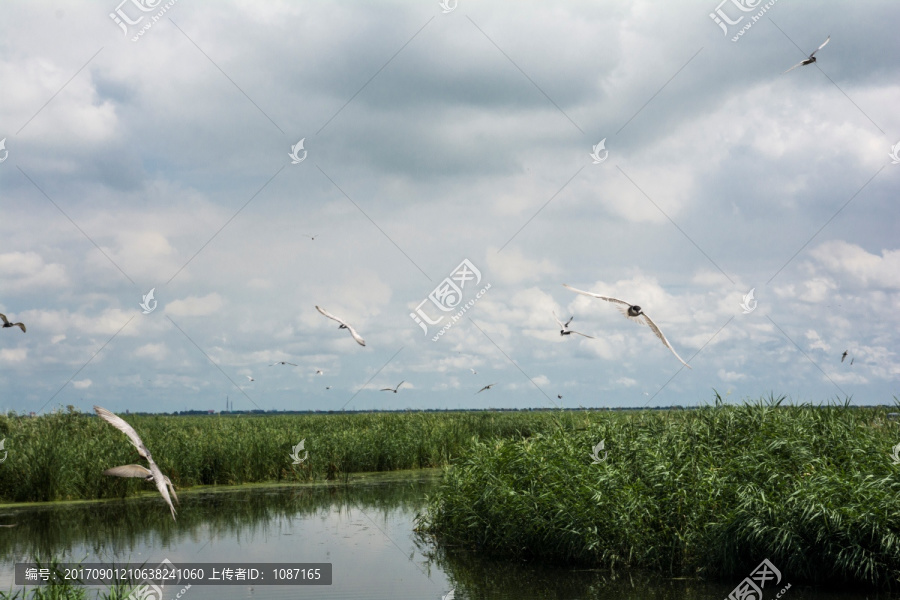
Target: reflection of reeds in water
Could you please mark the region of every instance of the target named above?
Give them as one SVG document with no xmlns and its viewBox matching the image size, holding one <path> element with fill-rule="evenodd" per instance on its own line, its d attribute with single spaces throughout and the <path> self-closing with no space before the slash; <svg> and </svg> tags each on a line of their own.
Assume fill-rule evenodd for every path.
<svg viewBox="0 0 900 600">
<path fill-rule="evenodd" d="M 185 502 L 176 525 L 163 510 L 151 517 L 148 508 L 158 504 L 159 498 L 149 493 L 146 498 L 90 504 L 59 504 L 20 509 L 14 517 L 20 524 L 0 535 L 0 561 L 10 561 L 22 555 L 56 556 L 76 546 L 90 547 L 98 555 L 108 552 L 129 550 L 148 545 L 170 546 L 199 536 L 236 535 L 257 532 L 277 533 L 279 527 L 298 518 L 328 515 L 333 511 L 362 510 L 374 518 L 387 516 L 392 511 L 401 510 L 413 514 L 423 507 L 425 495 L 433 486 L 438 473 L 411 472 L 379 475 L 364 479 L 349 486 L 333 483 L 310 484 L 286 486 L 258 486 L 211 491 L 190 491 L 190 502 Z"/>
<path fill-rule="evenodd" d="M 887 452 L 900 436 L 897 426 L 885 420 L 886 410 L 847 407 L 780 406 L 782 398 L 767 402 L 741 406 L 717 406 L 691 411 L 645 412 L 622 418 L 600 418 L 583 431 L 556 431 L 523 440 L 487 441 L 477 444 L 453 467 L 418 523 L 418 530 L 432 534 L 446 546 L 499 557 L 618 570 L 641 568 L 667 575 L 697 575 L 739 581 L 766 557 L 793 583 L 810 582 L 876 587 L 896 584 L 900 566 L 900 480 Z M 603 438 L 609 455 L 601 464 L 592 464 L 590 449 Z"/>
</svg>

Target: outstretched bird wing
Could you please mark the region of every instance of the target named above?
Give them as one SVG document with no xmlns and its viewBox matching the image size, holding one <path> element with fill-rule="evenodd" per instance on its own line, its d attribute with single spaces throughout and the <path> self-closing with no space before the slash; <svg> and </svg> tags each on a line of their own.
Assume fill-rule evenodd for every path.
<svg viewBox="0 0 900 600">
<path fill-rule="evenodd" d="M 804 60 L 785 71 L 782 73 L 785 74 L 801 66 L 805 63 L 805 60 Z"/>
<path fill-rule="evenodd" d="M 811 58 L 820 50 L 830 41 L 830 35 L 829 35 L 823 44 L 822 44 L 814 51 L 809 55 L 809 58 Z"/>
<path fill-rule="evenodd" d="M 345 324 L 348 330 L 355 341 L 362 346 L 366 346 L 365 341 L 353 327 Z"/>
<path fill-rule="evenodd" d="M 9 322 L 5 314 L 0 313 L 0 320 L 2 320 L 4 324 L 9 324 Z"/>
<path fill-rule="evenodd" d="M 561 329 L 565 329 L 566 325 L 559 319 L 555 312 L 553 312 L 554 317 Z"/>
<path fill-rule="evenodd" d="M 630 308 L 631 304 L 622 300 L 611 297 L 609 297 L 598 294 L 577 289 L 566 284 L 562 284 L 567 288 L 577 293 L 588 296 L 600 299 L 605 301 L 622 305 Z"/>
<path fill-rule="evenodd" d="M 672 352 L 681 363 L 690 369 L 691 367 L 679 356 L 658 327 L 644 312 L 641 316 L 645 322 L 653 331 L 656 335 Z"/>
<path fill-rule="evenodd" d="M 568 330 L 572 333 L 574 333 L 590 339 L 597 339 L 592 336 L 581 333 L 573 330 Z"/>
<path fill-rule="evenodd" d="M 108 469 L 103 472 L 104 475 L 131 478 L 136 478 L 138 477 L 146 479 L 152 476 L 152 472 L 148 469 L 140 465 L 131 464 L 115 467 Z"/>
<path fill-rule="evenodd" d="M 101 407 L 95 405 L 93 408 L 99 416 L 117 429 L 125 433 L 140 455 L 151 463 L 153 462 L 149 451 L 144 445 L 135 430 L 124 420 L 110 411 Z"/>
</svg>

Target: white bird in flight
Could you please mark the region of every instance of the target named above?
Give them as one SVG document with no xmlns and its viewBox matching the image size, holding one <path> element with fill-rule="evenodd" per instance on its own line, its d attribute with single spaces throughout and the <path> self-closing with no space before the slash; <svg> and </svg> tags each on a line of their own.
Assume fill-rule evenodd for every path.
<svg viewBox="0 0 900 600">
<path fill-rule="evenodd" d="M 814 51 L 805 59 L 796 65 L 787 70 L 783 74 L 788 72 L 801 66 L 807 65 L 816 62 L 815 54 L 825 46 L 830 40 L 830 34 L 825 41 Z"/>
<path fill-rule="evenodd" d="M 314 307 L 323 315 L 339 323 L 339 328 L 348 330 L 355 341 L 362 346 L 366 346 L 364 339 L 359 335 L 355 329 L 343 320 L 329 313 L 318 306 Z"/>
<path fill-rule="evenodd" d="M 20 322 L 14 323 L 9 322 L 5 314 L 0 314 L 0 320 L 3 320 L 2 328 L 9 328 L 17 326 L 24 332 L 26 332 L 26 328 L 24 324 Z"/>
<path fill-rule="evenodd" d="M 569 325 L 574 318 L 574 316 L 570 317 L 570 318 L 567 322 L 563 323 L 554 312 L 554 317 L 559 325 L 560 327 L 560 336 L 564 336 L 572 334 L 577 334 L 590 339 L 595 339 L 594 337 L 569 329 Z"/>
<path fill-rule="evenodd" d="M 470 368 L 470 370 L 473 374 L 477 374 L 477 372 L 474 368 Z"/>
<path fill-rule="evenodd" d="M 316 369 L 316 375 L 323 375 L 324 371 L 320 369 Z"/>
<path fill-rule="evenodd" d="M 491 388 L 496 385 L 496 383 L 492 383 L 492 384 L 487 385 L 482 388 L 476 392 L 474 393 L 476 394 L 486 390 L 492 389 Z"/>
<path fill-rule="evenodd" d="M 399 389 L 405 382 L 405 380 L 400 382 L 395 388 L 383 388 L 379 391 L 392 391 L 393 393 L 397 393 Z"/>
<path fill-rule="evenodd" d="M 679 356 L 658 327 L 642 310 L 640 306 L 631 304 L 622 300 L 576 289 L 566 284 L 562 284 L 567 288 L 577 293 L 620 305 L 620 310 L 629 320 L 648 325 L 655 334 L 676 357 L 684 365 L 690 369 L 691 367 Z"/>
<path fill-rule="evenodd" d="M 269 365 L 270 366 L 282 365 L 299 366 L 296 364 L 285 361 L 279 361 Z"/>
<path fill-rule="evenodd" d="M 247 377 L 249 381 L 250 382 L 255 381 L 255 379 L 248 375 L 245 375 L 245 377 Z"/>
<path fill-rule="evenodd" d="M 98 416 L 116 428 L 125 433 L 140 455 L 147 460 L 150 468 L 148 469 L 139 465 L 127 465 L 116 467 L 106 470 L 102 474 L 121 477 L 140 477 L 148 481 L 154 482 L 157 488 L 169 506 L 174 520 L 175 520 L 175 510 L 169 494 L 178 502 L 173 485 L 167 476 L 163 475 L 161 471 L 154 461 L 150 453 L 134 429 L 124 420 L 106 409 L 95 405 L 94 409 Z"/>
</svg>

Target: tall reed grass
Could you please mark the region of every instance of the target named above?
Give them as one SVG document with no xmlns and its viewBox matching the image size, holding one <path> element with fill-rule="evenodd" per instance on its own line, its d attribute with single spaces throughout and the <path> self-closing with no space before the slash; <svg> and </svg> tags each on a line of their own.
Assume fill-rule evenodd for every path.
<svg viewBox="0 0 900 600">
<path fill-rule="evenodd" d="M 614 569 L 643 568 L 670 575 L 698 575 L 739 581 L 766 557 L 791 581 L 882 586 L 900 585 L 900 465 L 891 463 L 890 448 L 900 441 L 900 426 L 886 419 L 887 410 L 832 406 L 781 406 L 783 398 L 736 406 L 713 406 L 691 411 L 645 412 L 618 419 L 596 413 L 586 431 L 555 429 L 524 439 L 497 439 L 478 442 L 445 475 L 444 482 L 418 521 L 419 530 L 434 535 L 445 544 L 505 558 L 525 558 Z M 609 454 L 606 460 L 594 465 L 590 450 L 602 439 Z"/>
<path fill-rule="evenodd" d="M 351 473 L 439 467 L 460 456 L 474 439 L 517 438 L 554 427 L 554 415 L 521 413 L 394 413 L 384 414 L 241 416 L 144 416 L 122 415 L 137 431 L 163 471 L 178 488 L 200 485 L 223 485 L 275 481 L 307 481 L 344 478 Z M 103 476 L 102 471 L 113 466 L 143 462 L 123 434 L 93 415 L 70 410 L 35 418 L 0 416 L 0 439 L 6 437 L 7 460 L 0 465 L 0 502 L 22 502 L 121 497 L 140 490 L 153 493 L 153 487 L 142 481 Z M 309 457 L 299 465 L 292 464 L 291 448 L 304 438 Z"/>
</svg>

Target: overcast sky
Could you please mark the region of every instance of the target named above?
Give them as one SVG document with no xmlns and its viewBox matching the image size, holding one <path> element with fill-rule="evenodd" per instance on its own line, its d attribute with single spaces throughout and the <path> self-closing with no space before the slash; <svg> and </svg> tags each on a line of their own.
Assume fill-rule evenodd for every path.
<svg viewBox="0 0 900 600">
<path fill-rule="evenodd" d="M 851 395 L 855 404 L 893 403 L 900 375 L 900 167 L 888 156 L 900 139 L 899 3 L 893 2 L 769 2 L 649 2 L 297 2 L 173 2 L 89 2 L 4 2 L 0 11 L 0 138 L 0 311 L 28 329 L 0 329 L 0 409 L 41 412 L 72 404 L 87 412 L 94 403 L 116 411 L 223 410 L 229 397 L 235 409 L 325 409 L 695 405 L 712 401 L 714 388 L 731 401 L 770 394 L 816 404 Z M 692 369 L 686 369 L 647 326 L 628 322 L 612 304 L 572 293 L 562 283 L 641 305 Z M 367 341 L 364 348 L 315 309 L 316 304 L 349 321 Z M 815 63 L 783 74 L 830 37 Z M 553 312 L 587 335 L 560 336 Z M 398 394 L 378 391 L 406 380 Z"/>
</svg>

